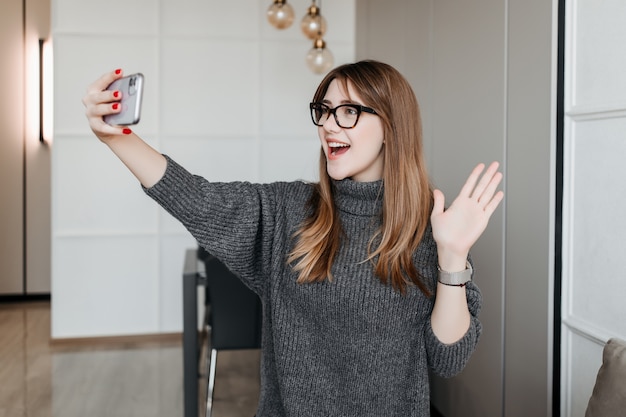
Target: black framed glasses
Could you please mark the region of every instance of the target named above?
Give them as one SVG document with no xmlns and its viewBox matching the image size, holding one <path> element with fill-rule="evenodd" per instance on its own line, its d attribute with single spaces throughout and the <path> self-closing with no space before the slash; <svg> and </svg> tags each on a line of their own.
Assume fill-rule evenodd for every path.
<svg viewBox="0 0 626 417">
<path fill-rule="evenodd" d="M 373 109 L 362 105 L 354 104 L 345 104 L 332 108 L 322 103 L 316 102 L 310 103 L 311 117 L 314 124 L 318 126 L 322 126 L 327 121 L 331 114 L 333 115 L 338 126 L 345 129 L 349 129 L 355 127 L 362 112 L 364 112 L 376 115 L 376 111 Z"/>
</svg>

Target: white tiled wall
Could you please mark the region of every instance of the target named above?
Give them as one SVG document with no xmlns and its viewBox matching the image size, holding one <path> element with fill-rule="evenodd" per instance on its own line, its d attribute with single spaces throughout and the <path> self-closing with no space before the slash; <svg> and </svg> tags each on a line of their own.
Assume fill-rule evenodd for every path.
<svg viewBox="0 0 626 417">
<path fill-rule="evenodd" d="M 626 65 L 626 55 L 615 52 L 623 50 L 623 41 L 626 37 L 626 8 L 622 0 L 610 0 L 599 2 L 591 0 L 573 0 L 567 2 L 566 70 L 564 155 L 563 240 L 562 378 L 561 415 L 565 417 L 575 417 L 584 415 L 601 362 L 604 343 L 611 337 L 626 339 L 626 308 L 623 300 L 626 293 L 626 275 L 622 266 L 624 248 L 623 237 L 626 231 L 623 209 L 626 205 L 626 168 L 622 160 L 626 152 L 626 83 L 622 70 Z"/>
<path fill-rule="evenodd" d="M 184 249 L 196 245 L 186 231 L 142 193 L 138 183 L 110 151 L 90 134 L 81 100 L 89 84 L 106 71 L 122 67 L 126 73 L 142 72 L 146 78 L 142 120 L 134 130 L 156 148 L 173 157 L 191 171 L 217 181 L 244 180 L 263 182 L 277 180 L 316 179 L 319 147 L 314 126 L 310 122 L 307 105 L 322 77 L 309 72 L 303 60 L 312 43 L 300 33 L 299 21 L 310 4 L 308 0 L 290 0 L 298 16 L 293 26 L 285 31 L 277 31 L 266 22 L 265 12 L 271 1 L 160 0 L 106 1 L 52 0 L 52 28 L 55 58 L 55 127 L 53 149 L 52 218 L 52 337 L 57 338 L 176 332 L 182 330 L 181 277 Z M 335 57 L 335 65 L 355 60 L 355 0 L 337 0 L 321 4 L 329 27 L 325 40 Z"/>
</svg>

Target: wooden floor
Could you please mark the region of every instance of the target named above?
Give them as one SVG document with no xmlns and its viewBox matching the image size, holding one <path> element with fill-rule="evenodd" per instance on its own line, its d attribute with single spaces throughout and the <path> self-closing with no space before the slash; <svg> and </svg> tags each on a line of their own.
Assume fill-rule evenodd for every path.
<svg viewBox="0 0 626 417">
<path fill-rule="evenodd" d="M 182 345 L 179 340 L 133 343 L 66 344 L 50 343 L 50 302 L 0 303 L 0 417 L 170 417 L 183 416 L 182 363 Z M 235 351 L 219 353 L 213 411 L 213 417 L 251 417 L 255 414 L 259 388 L 259 365 L 260 355 L 258 351 Z M 206 388 L 201 383 L 201 393 Z"/>
</svg>

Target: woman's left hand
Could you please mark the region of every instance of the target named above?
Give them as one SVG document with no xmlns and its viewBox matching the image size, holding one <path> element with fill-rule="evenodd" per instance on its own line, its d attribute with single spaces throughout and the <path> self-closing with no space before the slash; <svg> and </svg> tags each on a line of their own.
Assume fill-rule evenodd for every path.
<svg viewBox="0 0 626 417">
<path fill-rule="evenodd" d="M 444 208 L 445 199 L 443 193 L 439 190 L 433 190 L 434 204 L 431 219 L 433 235 L 438 247 L 441 268 L 446 269 L 443 264 L 447 263 L 454 270 L 459 267 L 459 260 L 464 263 L 470 249 L 482 234 L 487 226 L 490 217 L 503 198 L 504 193 L 496 190 L 502 179 L 502 173 L 498 171 L 499 163 L 493 162 L 478 181 L 485 167 L 482 163 L 475 167 L 457 197 L 446 211 Z M 444 262 L 446 258 L 452 262 Z"/>
</svg>

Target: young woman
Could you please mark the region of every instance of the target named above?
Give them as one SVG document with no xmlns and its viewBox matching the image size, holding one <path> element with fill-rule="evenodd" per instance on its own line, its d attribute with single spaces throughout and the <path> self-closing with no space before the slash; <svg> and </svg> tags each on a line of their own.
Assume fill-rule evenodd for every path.
<svg viewBox="0 0 626 417">
<path fill-rule="evenodd" d="M 319 183 L 281 182 L 267 184 L 213 183 L 191 174 L 168 157 L 151 148 L 129 129 L 105 124 L 102 116 L 118 112 L 119 94 L 104 89 L 123 74 L 118 70 L 104 75 L 90 87 L 83 101 L 91 129 L 127 166 L 143 185 L 145 192 L 185 225 L 203 247 L 223 262 L 260 296 L 263 303 L 263 334 L 261 394 L 256 417 L 309 416 L 400 416 L 429 416 L 429 369 L 445 377 L 461 372 L 475 348 L 482 330 L 477 315 L 482 302 L 479 290 L 472 281 L 469 250 L 482 233 L 504 194 L 496 189 L 502 178 L 497 163 L 476 166 L 456 199 L 444 211 L 444 195 L 431 189 L 423 158 L 420 115 L 415 95 L 406 80 L 391 66 L 375 61 L 363 61 L 334 68 L 321 82 L 309 107 L 321 141 Z"/>
</svg>

